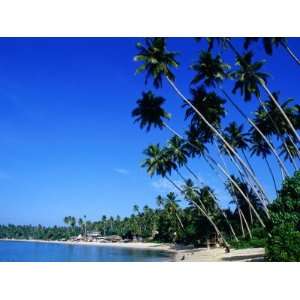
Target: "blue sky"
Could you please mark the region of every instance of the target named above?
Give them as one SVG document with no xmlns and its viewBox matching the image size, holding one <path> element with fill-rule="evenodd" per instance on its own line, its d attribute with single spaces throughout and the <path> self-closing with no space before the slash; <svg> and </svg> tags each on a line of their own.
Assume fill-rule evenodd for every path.
<svg viewBox="0 0 300 300">
<path fill-rule="evenodd" d="M 148 144 L 157 142 L 164 143 L 170 136 L 168 132 L 156 130 L 146 133 L 133 123 L 131 112 L 143 90 L 152 89 L 150 84 L 145 88 L 143 75 L 134 76 L 136 66 L 132 59 L 136 52 L 135 43 L 141 39 L 131 38 L 16 38 L 12 39 L 0 38 L 0 187 L 0 223 L 33 224 L 41 223 L 45 225 L 62 224 L 62 220 L 65 215 L 81 216 L 86 214 L 89 219 L 96 220 L 104 214 L 125 216 L 131 213 L 133 204 L 154 206 L 156 196 L 160 193 L 165 193 L 170 189 L 166 182 L 156 178 L 150 179 L 140 165 L 143 158 L 142 151 Z M 268 58 L 264 69 L 271 74 L 270 85 L 272 90 L 280 90 L 283 99 L 293 97 L 299 103 L 300 93 L 299 88 L 300 68 L 287 55 L 283 49 L 278 49 L 272 57 L 267 57 L 258 45 L 257 58 Z M 175 72 L 177 85 L 188 95 L 189 83 L 193 75 L 188 66 L 196 60 L 200 49 L 205 46 L 204 41 L 198 44 L 192 39 L 169 39 L 169 48 L 180 52 L 178 59 L 182 66 Z M 173 117 L 170 124 L 180 132 L 184 130 L 184 117 L 181 102 L 165 83 L 162 90 L 153 91 L 167 99 L 166 109 L 171 112 Z M 195 160 L 189 164 L 204 179 L 215 188 L 221 200 L 222 205 L 226 206 L 228 197 L 221 184 L 216 177 L 201 160 Z M 273 196 L 272 186 L 262 161 L 251 159 L 260 178 L 265 184 L 270 195 Z M 238 95 L 234 97 L 249 114 L 256 106 L 256 100 L 245 105 Z M 290 39 L 290 47 L 300 56 L 300 39 Z M 228 119 L 243 120 L 228 106 Z M 226 51 L 223 58 L 232 64 L 232 56 Z M 224 86 L 230 91 L 233 84 L 229 83 Z M 240 41 L 236 39 L 235 44 L 239 47 Z M 275 171 L 277 165 L 272 163 Z"/>
</svg>

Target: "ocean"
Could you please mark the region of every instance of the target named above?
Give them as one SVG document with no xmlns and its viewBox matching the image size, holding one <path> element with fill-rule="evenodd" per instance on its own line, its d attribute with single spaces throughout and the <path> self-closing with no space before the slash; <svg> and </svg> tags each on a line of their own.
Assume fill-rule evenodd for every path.
<svg viewBox="0 0 300 300">
<path fill-rule="evenodd" d="M 154 262 L 171 261 L 172 257 L 170 253 L 164 252 L 148 250 L 132 249 L 118 247 L 83 245 L 74 245 L 54 243 L 33 242 L 19 241 L 0 241 L 0 262 Z"/>
</svg>

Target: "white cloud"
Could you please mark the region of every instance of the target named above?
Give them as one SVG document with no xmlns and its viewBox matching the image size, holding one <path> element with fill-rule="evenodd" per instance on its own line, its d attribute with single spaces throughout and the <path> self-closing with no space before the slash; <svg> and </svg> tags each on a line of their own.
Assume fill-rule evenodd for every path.
<svg viewBox="0 0 300 300">
<path fill-rule="evenodd" d="M 121 168 L 115 168 L 114 171 L 120 174 L 124 175 L 128 175 L 129 173 L 129 171 L 125 169 Z"/>
</svg>

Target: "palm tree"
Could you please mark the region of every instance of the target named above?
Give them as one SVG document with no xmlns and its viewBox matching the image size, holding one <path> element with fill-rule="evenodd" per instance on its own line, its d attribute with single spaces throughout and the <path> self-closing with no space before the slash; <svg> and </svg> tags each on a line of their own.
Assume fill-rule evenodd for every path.
<svg viewBox="0 0 300 300">
<path fill-rule="evenodd" d="M 81 231 L 82 233 L 82 228 L 84 223 L 81 217 L 80 219 L 79 217 L 78 222 L 79 227 L 80 226 Z"/>
<path fill-rule="evenodd" d="M 222 135 L 204 116 L 179 90 L 174 83 L 175 78 L 173 74 L 170 70 L 170 67 L 175 67 L 179 66 L 175 58 L 176 53 L 170 52 L 166 49 L 165 40 L 164 38 L 147 38 L 146 41 L 146 47 L 140 44 L 136 45 L 139 50 L 138 55 L 133 58 L 137 61 L 142 61 L 145 63 L 139 67 L 137 71 L 139 73 L 145 70 L 146 74 L 146 79 L 152 76 L 155 87 L 160 87 L 162 84 L 162 78 L 164 75 L 168 82 L 178 96 L 195 111 L 202 120 L 205 125 L 230 149 L 236 157 L 239 162 L 243 165 L 255 182 L 259 185 L 257 178 L 252 174 L 249 168 L 241 158 L 224 138 Z M 228 39 L 227 43 L 232 47 L 231 43 Z"/>
<path fill-rule="evenodd" d="M 211 52 L 206 51 L 202 51 L 199 56 L 199 60 L 195 63 L 191 65 L 191 69 L 197 73 L 191 82 L 192 84 L 196 84 L 203 81 L 206 86 L 211 86 L 215 87 L 221 84 L 228 76 L 228 72 L 230 69 L 230 65 L 223 62 L 223 61 L 220 55 L 217 55 L 214 59 Z"/>
<path fill-rule="evenodd" d="M 229 247 L 229 245 L 224 237 L 224 236 L 214 221 L 212 216 L 211 213 L 216 211 L 211 209 L 207 210 L 202 200 L 204 200 L 200 197 L 203 196 L 198 188 L 194 186 L 193 181 L 189 179 L 185 183 L 185 184 L 182 188 L 182 193 L 185 197 L 185 198 L 188 202 L 190 204 L 196 207 L 200 212 L 209 222 L 213 227 L 216 233 L 223 241 L 226 246 Z"/>
<path fill-rule="evenodd" d="M 64 223 L 67 225 L 69 225 L 70 221 L 70 216 L 65 216 L 64 219 Z"/>
<path fill-rule="evenodd" d="M 178 202 L 179 202 L 176 198 L 176 197 L 175 193 L 171 192 L 167 194 L 165 200 L 165 209 L 167 209 L 170 213 L 175 215 L 179 223 L 182 230 L 184 230 L 184 227 L 181 219 L 178 213 L 178 209 L 179 207 Z"/>
<path fill-rule="evenodd" d="M 277 49 L 280 46 L 282 46 L 296 63 L 300 65 L 300 60 L 289 47 L 287 42 L 287 38 L 281 37 L 265 37 L 261 38 L 255 37 L 246 37 L 244 41 L 244 48 L 247 49 L 252 42 L 256 42 L 260 39 L 262 40 L 265 52 L 269 55 L 273 55 L 273 49 L 274 45 Z"/>
<path fill-rule="evenodd" d="M 138 216 L 140 214 L 139 207 L 139 206 L 135 204 L 133 207 L 134 214 L 135 212 Z"/>
<path fill-rule="evenodd" d="M 193 106 L 198 110 L 196 111 L 201 111 L 202 114 L 206 119 L 214 128 L 218 129 L 222 126 L 220 126 L 222 118 L 225 117 L 225 111 L 224 107 L 225 99 L 220 98 L 215 92 L 207 93 L 203 85 L 196 89 L 191 89 L 192 98 L 191 102 Z M 203 120 L 195 111 L 191 106 L 185 103 L 182 107 L 187 107 L 185 114 L 185 119 L 191 118 L 191 126 L 194 126 L 199 129 L 200 136 L 202 141 L 207 142 L 212 142 L 214 138 L 214 134 Z"/>
<path fill-rule="evenodd" d="M 231 74 L 236 81 L 233 90 L 233 94 L 240 90 L 241 95 L 244 95 L 244 100 L 249 102 L 254 94 L 258 99 L 260 96 L 260 91 L 259 87 L 262 87 L 279 110 L 283 117 L 285 119 L 296 138 L 300 143 L 300 138 L 290 119 L 288 117 L 280 105 L 271 92 L 268 88 L 266 84 L 268 76 L 267 74 L 260 71 L 260 70 L 264 63 L 263 61 L 256 62 L 252 63 L 253 54 L 251 52 L 247 52 L 244 56 L 237 58 L 237 64 L 239 68 Z"/>
<path fill-rule="evenodd" d="M 162 82 L 163 76 L 165 76 L 174 82 L 175 77 L 170 68 L 171 67 L 178 68 L 179 64 L 174 57 L 178 54 L 176 52 L 172 52 L 166 51 L 165 38 L 158 37 L 154 38 L 145 38 L 145 46 L 140 43 L 136 45 L 139 52 L 134 58 L 135 61 L 142 61 L 143 63 L 136 71 L 136 75 L 144 71 L 146 72 L 145 82 L 147 83 L 148 77 L 153 77 L 153 82 L 155 87 L 157 88 L 162 86 Z"/>
</svg>

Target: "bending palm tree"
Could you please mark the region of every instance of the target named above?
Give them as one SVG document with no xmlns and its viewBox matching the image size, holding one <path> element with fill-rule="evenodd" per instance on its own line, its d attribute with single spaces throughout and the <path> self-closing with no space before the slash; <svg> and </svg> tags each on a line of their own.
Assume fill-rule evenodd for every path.
<svg viewBox="0 0 300 300">
<path fill-rule="evenodd" d="M 233 72 L 232 75 L 236 81 L 235 85 L 233 89 L 234 94 L 238 89 L 244 97 L 245 101 L 251 100 L 253 93 L 258 99 L 260 96 L 259 85 L 263 88 L 279 110 L 283 117 L 285 119 L 296 138 L 300 143 L 300 138 L 296 130 L 291 121 L 286 114 L 267 86 L 266 84 L 268 76 L 266 73 L 259 71 L 263 65 L 264 62 L 261 61 L 252 63 L 252 59 L 253 55 L 251 52 L 247 52 L 245 55 L 237 58 L 237 64 L 239 67 L 239 69 Z"/>
</svg>

